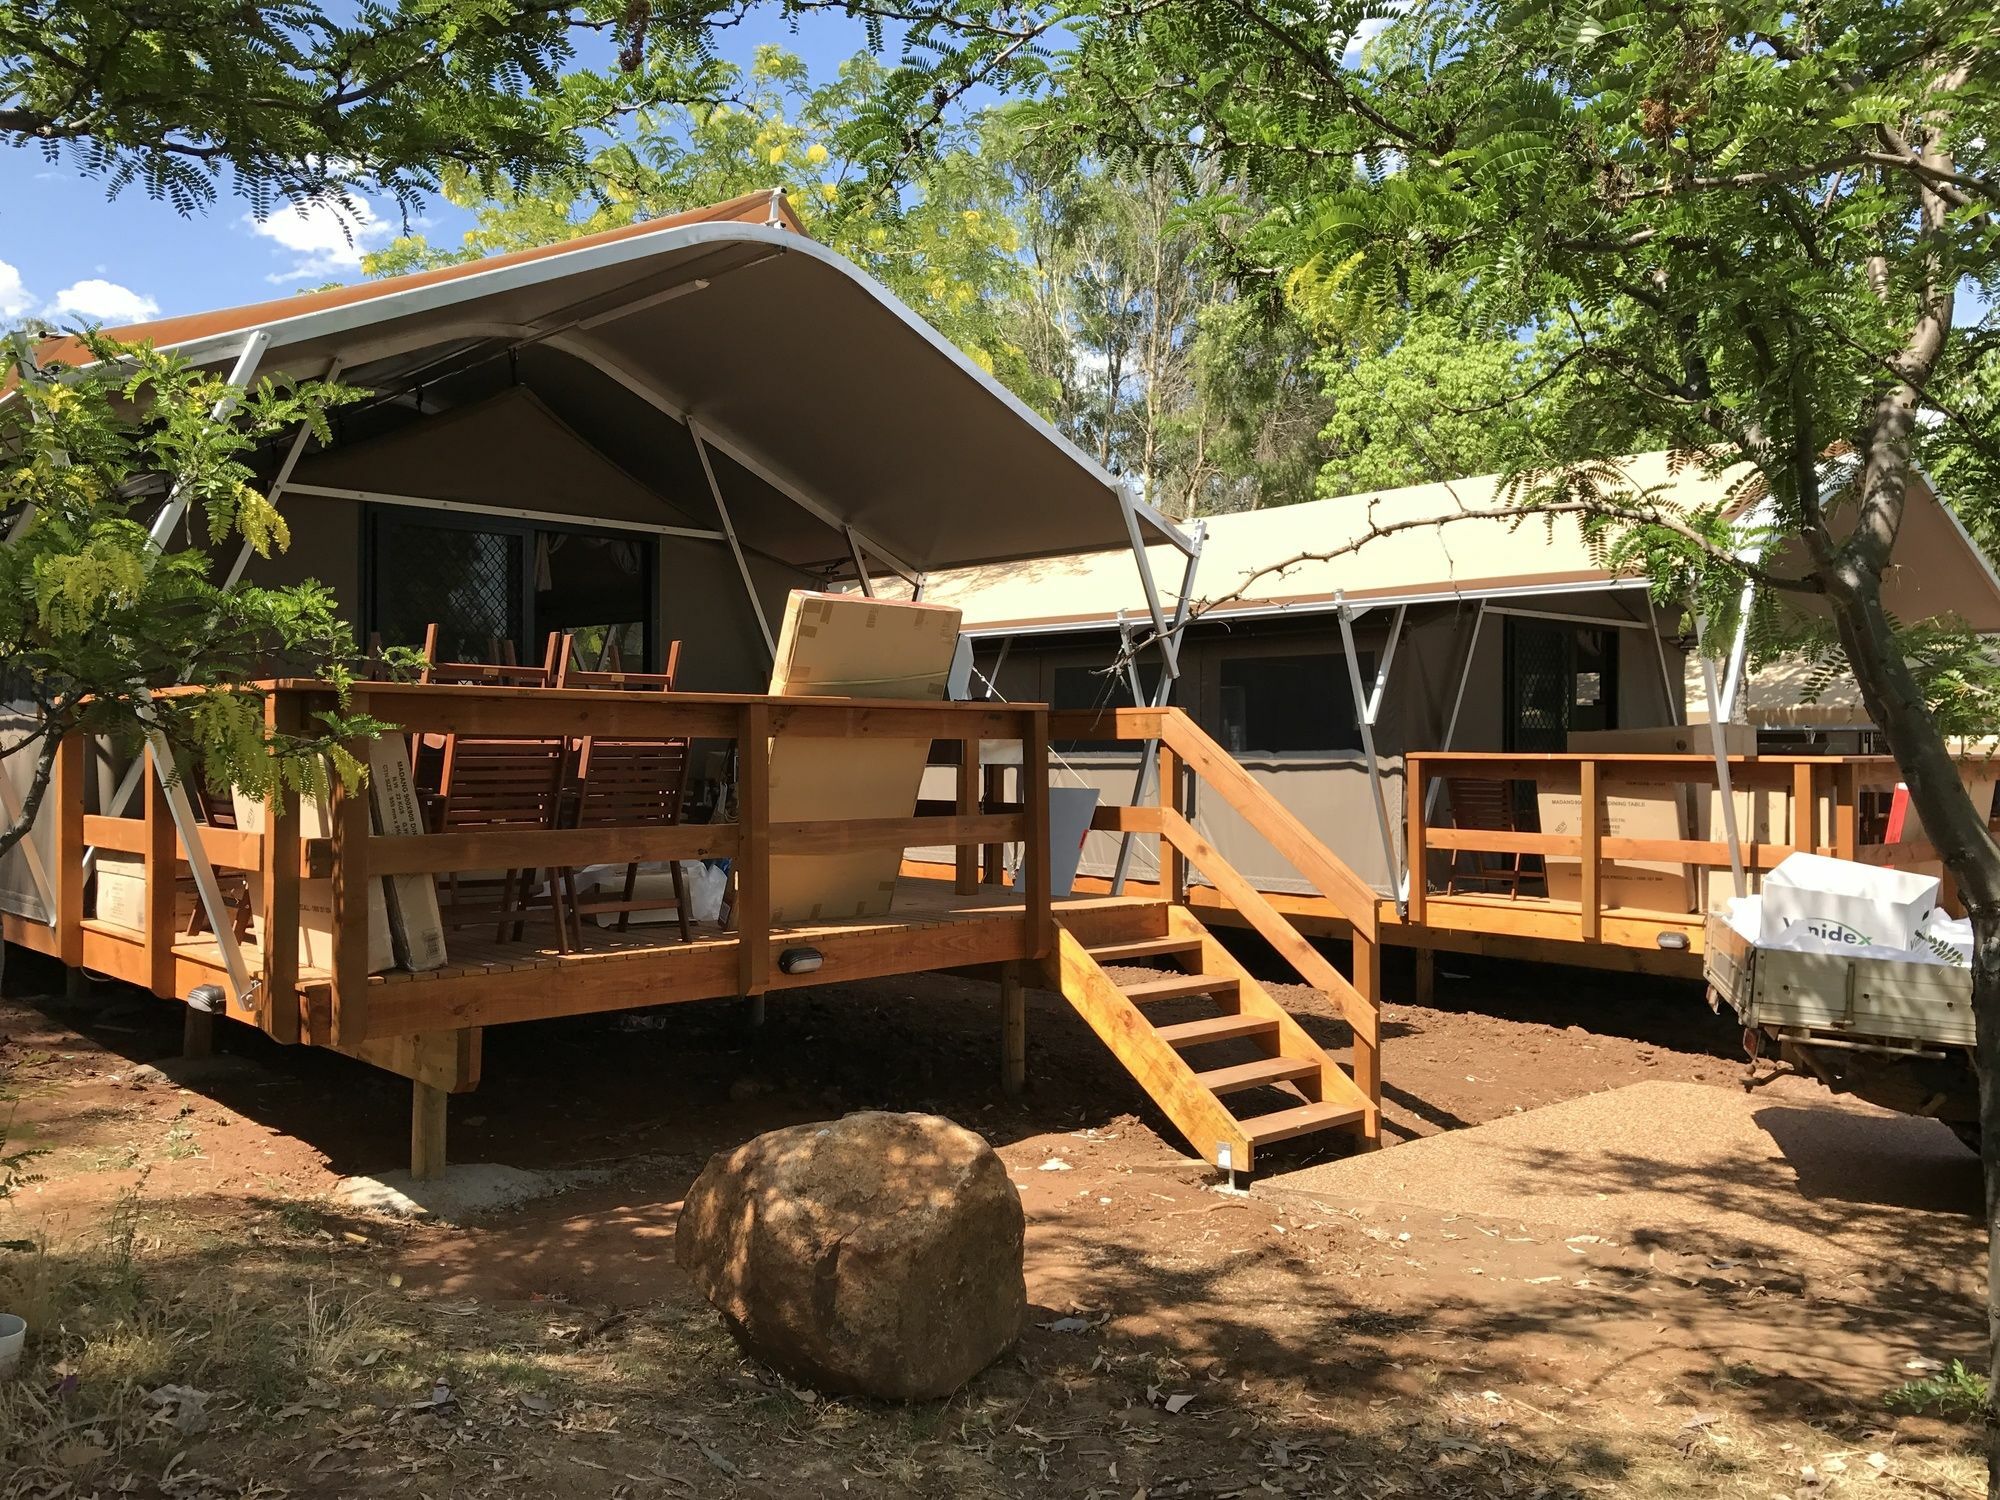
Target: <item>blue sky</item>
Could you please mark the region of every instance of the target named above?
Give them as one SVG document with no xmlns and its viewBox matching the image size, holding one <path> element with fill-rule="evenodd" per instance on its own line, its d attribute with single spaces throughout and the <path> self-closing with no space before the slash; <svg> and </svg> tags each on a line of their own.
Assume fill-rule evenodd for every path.
<svg viewBox="0 0 2000 1500">
<path fill-rule="evenodd" d="M 331 212 L 279 210 L 261 225 L 251 218 L 243 201 L 225 194 L 206 212 L 186 218 L 134 188 L 109 201 L 103 183 L 44 160 L 39 150 L 0 147 L 0 326 L 33 315 L 61 322 L 94 321 L 112 325 L 268 299 L 327 282 L 360 279 L 359 253 L 384 243 L 402 229 L 393 203 L 376 204 L 350 244 Z M 745 25 L 723 34 L 718 50 L 730 60 L 746 64 L 758 44 L 775 41 L 805 58 L 816 74 L 829 72 L 867 42 L 861 24 L 838 17 L 808 17 L 793 31 L 771 12 L 758 7 Z M 470 224 L 469 216 L 439 200 L 431 200 L 419 227 L 432 238 L 452 242 Z"/>
</svg>

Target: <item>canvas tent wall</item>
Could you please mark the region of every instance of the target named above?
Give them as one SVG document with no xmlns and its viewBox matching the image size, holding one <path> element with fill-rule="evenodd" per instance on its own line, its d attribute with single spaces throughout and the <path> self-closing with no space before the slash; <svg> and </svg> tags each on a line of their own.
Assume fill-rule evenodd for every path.
<svg viewBox="0 0 2000 1500">
<path fill-rule="evenodd" d="M 1178 701 L 1382 894 L 1395 894 L 1403 861 L 1402 756 L 1405 750 L 1442 747 L 1508 750 L 1509 651 L 1524 631 L 1607 640 L 1620 666 L 1597 690 L 1609 696 L 1595 721 L 1631 727 L 1677 722 L 1682 651 L 1676 618 L 1651 606 L 1643 580 L 1608 573 L 1573 521 L 1485 517 L 1503 503 L 1497 478 L 1487 477 L 1209 518 L 1197 593 L 1208 602 L 1188 634 Z M 1103 557 L 1080 556 L 932 576 L 928 597 L 965 609 L 968 633 L 983 643 L 977 659 L 1003 697 L 1046 698 L 1062 708 L 1130 700 L 1104 667 L 1115 657 L 1119 616 L 1142 622 L 1144 601 Z M 1231 862 L 1269 891 L 1303 891 L 1297 874 L 1250 830 L 1233 825 L 1225 809 L 1197 809 L 1196 822 Z M 1347 607 L 1363 686 L 1380 699 L 1371 734 L 1390 828 L 1387 850 L 1381 839 L 1338 618 Z M 1662 454 L 1625 460 L 1634 482 L 1690 504 L 1707 492 L 1698 476 L 1676 471 Z M 1112 790 L 1130 785 L 1129 757 L 1073 752 L 1062 774 Z M 1309 551 L 1335 552 L 1365 531 L 1462 510 L 1474 515 L 1449 526 L 1397 530 L 1357 552 L 1279 567 Z M 1106 874 L 1116 840 L 1094 834 L 1084 873 Z M 1172 557 L 1155 547 L 1154 571 L 1164 577 Z M 1150 871 L 1156 855 L 1147 844 L 1134 873 Z"/>
<path fill-rule="evenodd" d="M 262 465 L 294 532 L 290 552 L 267 561 L 218 556 L 215 569 L 271 584 L 318 577 L 364 633 L 383 602 L 385 562 L 403 561 L 398 584 L 431 589 L 440 613 L 477 567 L 460 556 L 445 579 L 446 542 L 496 561 L 488 613 L 504 619 L 523 658 L 540 655 L 538 596 L 555 539 L 607 560 L 604 587 L 630 588 L 618 559 L 642 558 L 649 644 L 685 640 L 685 687 L 760 691 L 770 667 L 769 640 L 787 591 L 881 569 L 906 592 L 928 571 L 1112 549 L 1134 567 L 1118 483 L 858 268 L 801 233 L 781 195 L 772 191 L 582 239 L 465 265 L 110 331 L 249 378 L 337 378 L 370 394 L 337 414 L 334 445 L 322 451 L 304 437 L 273 445 Z M 46 369 L 87 357 L 75 344 L 53 339 L 38 352 Z M 14 858 L 0 872 L 0 890 L 22 887 Z M 397 631 L 410 636 L 421 599 Z M 185 528 L 168 545 L 193 544 Z"/>
<path fill-rule="evenodd" d="M 1258 658 L 1288 661 L 1290 674 L 1263 672 L 1266 695 L 1295 701 L 1317 683 L 1319 740 L 1276 750 L 1246 744 L 1239 758 L 1382 894 L 1394 894 L 1403 860 L 1402 754 L 1409 750 L 1559 751 L 1570 728 L 1653 728 L 1688 723 L 1687 673 L 1699 670 L 1680 610 L 1652 606 L 1647 579 L 1612 574 L 1573 518 L 1524 518 L 1510 513 L 1500 480 L 1487 476 L 1209 518 L 1199 592 L 1207 602 L 1190 634 L 1179 702 L 1226 745 L 1242 710 L 1223 701 L 1230 689 L 1255 690 Z M 1076 706 L 1079 687 L 1114 702 L 1125 689 L 1103 669 L 1114 656 L 1118 616 L 1141 617 L 1138 591 L 1102 557 L 1082 556 L 933 577 L 930 598 L 960 605 L 999 693 Z M 2000 630 L 2000 583 L 1948 508 L 1921 480 L 1912 487 L 1899 565 L 1885 581 L 1885 602 L 1906 621 L 1951 614 L 1981 630 Z M 1742 468 L 1711 475 L 1658 452 L 1611 461 L 1630 487 L 1674 508 L 1752 503 Z M 1364 683 L 1390 659 L 1372 736 L 1391 829 L 1385 851 L 1356 733 L 1338 611 L 1363 611 L 1351 627 Z M 1303 889 L 1292 870 L 1248 830 L 1199 808 L 1195 821 L 1233 864 L 1271 891 Z M 1129 760 L 1073 755 L 1070 773 L 1110 790 L 1130 781 Z M 1524 733 L 1528 681 L 1544 688 L 1553 678 L 1574 698 L 1593 690 L 1602 701 L 1557 703 Z M 1094 834 L 1083 870 L 1104 874 L 1115 839 Z M 1585 639 L 1613 665 L 1549 662 Z M 1154 569 L 1164 575 L 1172 559 L 1156 547 Z M 1387 533 L 1346 552 L 1372 530 Z"/>
</svg>

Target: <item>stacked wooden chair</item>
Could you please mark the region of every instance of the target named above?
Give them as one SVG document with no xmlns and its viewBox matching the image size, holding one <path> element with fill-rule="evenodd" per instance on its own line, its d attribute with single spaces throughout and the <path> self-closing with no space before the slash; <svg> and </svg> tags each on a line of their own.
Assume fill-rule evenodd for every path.
<svg viewBox="0 0 2000 1500">
<path fill-rule="evenodd" d="M 535 738 L 446 735 L 411 745 L 420 787 L 428 787 L 429 826 L 436 832 L 519 831 L 560 828 L 670 826 L 680 822 L 691 761 L 685 738 L 637 740 L 557 737 Z M 627 866 L 621 895 L 581 899 L 575 869 L 532 866 L 525 862 L 479 880 L 446 874 L 441 908 L 447 927 L 493 923 L 496 941 L 520 941 L 533 910 L 545 906 L 553 922 L 558 951 L 569 952 L 582 945 L 582 920 L 616 913 L 618 929 L 627 931 L 633 912 L 670 909 L 663 897 L 638 897 L 639 867 Z M 551 633 L 540 664 L 514 662 L 510 643 L 496 644 L 491 662 L 450 662 L 437 659 L 438 627 L 432 624 L 425 633 L 425 682 L 488 686 L 646 691 L 672 691 L 681 643 L 671 643 L 664 673 L 625 672 L 615 659 L 590 670 L 578 664 L 572 636 Z M 692 939 L 685 882 L 677 861 L 670 863 L 674 913 L 683 941 Z"/>
<path fill-rule="evenodd" d="M 691 764 L 690 745 L 686 738 L 621 740 L 586 737 L 577 743 L 575 827 L 675 826 L 681 822 Z M 592 669 L 579 665 L 573 637 L 564 634 L 552 648 L 558 688 L 671 692 L 675 687 L 681 642 L 670 642 L 661 673 L 627 672 L 618 661 L 615 645 L 609 648 L 608 659 Z M 640 866 L 628 864 L 620 896 L 586 899 L 577 892 L 572 871 L 568 903 L 579 932 L 584 918 L 616 914 L 618 931 L 627 931 L 633 912 L 667 910 L 659 896 L 636 897 Z M 680 861 L 669 861 L 673 913 L 683 941 L 691 940 L 688 893 Z"/>
</svg>

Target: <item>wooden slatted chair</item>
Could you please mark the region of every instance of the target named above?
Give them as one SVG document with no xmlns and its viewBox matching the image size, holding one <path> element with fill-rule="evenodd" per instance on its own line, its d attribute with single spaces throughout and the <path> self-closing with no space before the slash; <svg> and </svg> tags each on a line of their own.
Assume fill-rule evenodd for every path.
<svg viewBox="0 0 2000 1500">
<path fill-rule="evenodd" d="M 585 738 L 581 743 L 578 760 L 575 808 L 571 816 L 575 827 L 666 827 L 680 824 L 690 766 L 690 743 L 684 739 L 632 741 Z M 564 871 L 568 907 L 577 925 L 577 942 L 581 946 L 581 921 L 586 917 L 616 913 L 618 931 L 625 932 L 632 912 L 662 910 L 665 904 L 656 896 L 635 898 L 640 865 L 627 865 L 622 894 L 615 899 L 584 899 L 577 894 L 574 870 Z M 689 898 L 680 860 L 669 860 L 668 865 L 673 892 L 672 904 L 682 941 L 690 941 Z"/>
<path fill-rule="evenodd" d="M 417 679 L 424 683 L 527 687 L 546 687 L 555 685 L 557 673 L 556 653 L 558 637 L 551 633 L 540 664 L 521 664 L 514 660 L 515 650 L 511 641 L 494 640 L 489 647 L 496 658 L 494 662 L 451 662 L 438 660 L 440 626 L 434 622 L 426 627 L 423 650 L 427 663 Z"/>
<path fill-rule="evenodd" d="M 568 688 L 670 692 L 674 690 L 681 647 L 679 639 L 668 644 L 664 671 L 659 673 L 627 672 L 616 661 L 615 650 L 609 665 L 598 669 L 587 669 L 575 663 L 574 637 L 568 633 L 551 639 L 549 655 L 554 664 L 555 687 Z"/>
<path fill-rule="evenodd" d="M 1513 807 L 1510 784 L 1504 779 L 1452 776 L 1444 778 L 1454 828 L 1492 832 L 1520 832 Z M 1446 894 L 1455 894 L 1461 882 L 1478 886 L 1503 886 L 1512 898 L 1520 896 L 1522 883 L 1545 881 L 1542 871 L 1524 864 L 1532 856 L 1485 851 L 1456 851 L 1446 876 Z M 1460 858 L 1469 862 L 1469 869 L 1460 869 Z"/>
<path fill-rule="evenodd" d="M 445 740 L 440 788 L 432 809 L 433 832 L 524 831 L 558 827 L 566 775 L 568 743 L 564 738 L 506 739 L 452 735 Z M 446 927 L 494 921 L 496 941 L 520 941 L 532 901 L 537 866 L 508 867 L 498 882 L 463 880 L 456 871 L 443 877 L 449 900 L 440 905 Z M 550 870 L 548 903 L 553 913 L 559 951 L 568 951 L 570 932 L 564 888 L 556 870 Z M 490 906 L 480 899 L 496 884 L 495 898 Z"/>
</svg>

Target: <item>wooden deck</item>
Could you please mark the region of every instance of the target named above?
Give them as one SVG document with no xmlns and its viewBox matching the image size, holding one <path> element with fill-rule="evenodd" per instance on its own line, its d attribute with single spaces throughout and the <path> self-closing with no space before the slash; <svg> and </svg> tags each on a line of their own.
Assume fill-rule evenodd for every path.
<svg viewBox="0 0 2000 1500">
<path fill-rule="evenodd" d="M 1182 878 L 1195 870 L 1310 983 L 1336 1000 L 1353 1031 L 1353 1070 L 1321 1050 L 1164 889 L 1051 896 L 1047 776 L 1019 776 L 1013 801 L 1002 800 L 981 764 L 986 744 L 1015 741 L 1018 767 L 1045 764 L 1053 714 L 1044 706 L 356 683 L 351 708 L 413 734 L 733 742 L 733 776 L 709 785 L 716 818 L 695 823 L 377 831 L 377 799 L 411 798 L 392 750 L 375 788 L 333 788 L 328 807 L 307 819 L 296 792 L 274 800 L 249 830 L 174 820 L 150 766 L 139 811 L 88 813 L 85 745 L 72 734 L 58 752 L 49 924 L 4 916 L 5 938 L 186 1004 L 189 1047 L 204 1048 L 217 1016 L 257 1027 L 277 1041 L 330 1047 L 413 1080 L 412 1167 L 422 1177 L 443 1169 L 444 1096 L 476 1086 L 485 1026 L 708 999 L 745 998 L 758 1015 L 769 992 L 939 970 L 979 971 L 1000 981 L 1002 1086 L 1018 1089 L 1026 1074 L 1024 984 L 1038 976 L 1065 995 L 1206 1158 L 1246 1169 L 1259 1145 L 1315 1130 L 1353 1128 L 1369 1146 L 1379 1142 L 1380 1061 L 1378 919 L 1373 892 L 1177 710 L 1148 711 L 1127 728 L 1159 731 L 1167 758 L 1281 848 L 1355 933 L 1353 978 L 1334 970 L 1183 818 L 1178 793 L 1160 806 L 1101 809 L 1098 826 L 1165 835 Z M 373 883 L 448 877 L 454 872 L 558 870 L 693 860 L 728 860 L 735 894 L 729 927 L 586 926 L 568 946 L 545 907 L 509 914 L 518 940 L 502 940 L 497 916 L 447 927 L 442 967 L 387 967 Z M 836 806 L 805 822 L 771 820 L 771 745 L 786 738 L 925 740 L 958 766 L 957 795 L 898 817 L 849 818 Z M 774 921 L 772 860 L 880 854 L 891 871 L 910 848 L 957 848 L 954 866 L 896 882 L 887 914 L 846 920 Z M 143 909 L 106 921 L 89 903 L 90 850 L 141 872 Z M 188 915 L 182 895 L 203 860 L 251 904 L 215 908 L 223 936 Z M 321 683 L 262 683 L 269 722 L 301 722 L 325 703 Z M 1180 979 L 1122 986 L 1100 967 L 1141 954 L 1198 965 Z M 1144 1007 L 1167 993 L 1200 997 L 1219 1013 L 1198 1022 L 1153 1023 Z M 1224 1039 L 1255 1041 L 1267 1054 L 1252 1065 L 1200 1063 L 1204 1047 Z M 1277 1090 L 1282 1109 L 1255 1111 L 1261 1091 Z"/>
<path fill-rule="evenodd" d="M 486 928 L 456 930 L 449 939 L 450 963 L 426 973 L 397 969 L 368 977 L 367 1028 L 342 1038 L 353 1042 L 412 1033 L 738 996 L 743 937 L 710 925 L 683 943 L 671 923 L 618 930 L 585 925 L 581 950 L 558 952 L 545 915 L 530 916 L 521 941 L 500 941 Z M 769 990 L 849 982 L 924 969 L 983 967 L 1019 959 L 1027 945 L 1027 905 L 1012 887 L 986 887 L 960 894 L 947 880 L 899 879 L 888 916 L 769 929 Z M 1059 921 L 1097 943 L 1158 937 L 1166 931 L 1166 903 L 1157 897 L 1096 895 L 1052 903 Z M 308 1040 L 318 1040 L 332 990 L 330 974 L 301 968 L 299 982 L 307 1011 Z M 175 945 L 181 959 L 220 971 L 221 961 L 212 940 L 187 940 Z M 781 955 L 793 948 L 815 948 L 823 960 L 815 971 L 786 975 Z M 262 952 L 252 943 L 244 948 L 254 973 L 261 970 Z"/>
</svg>

